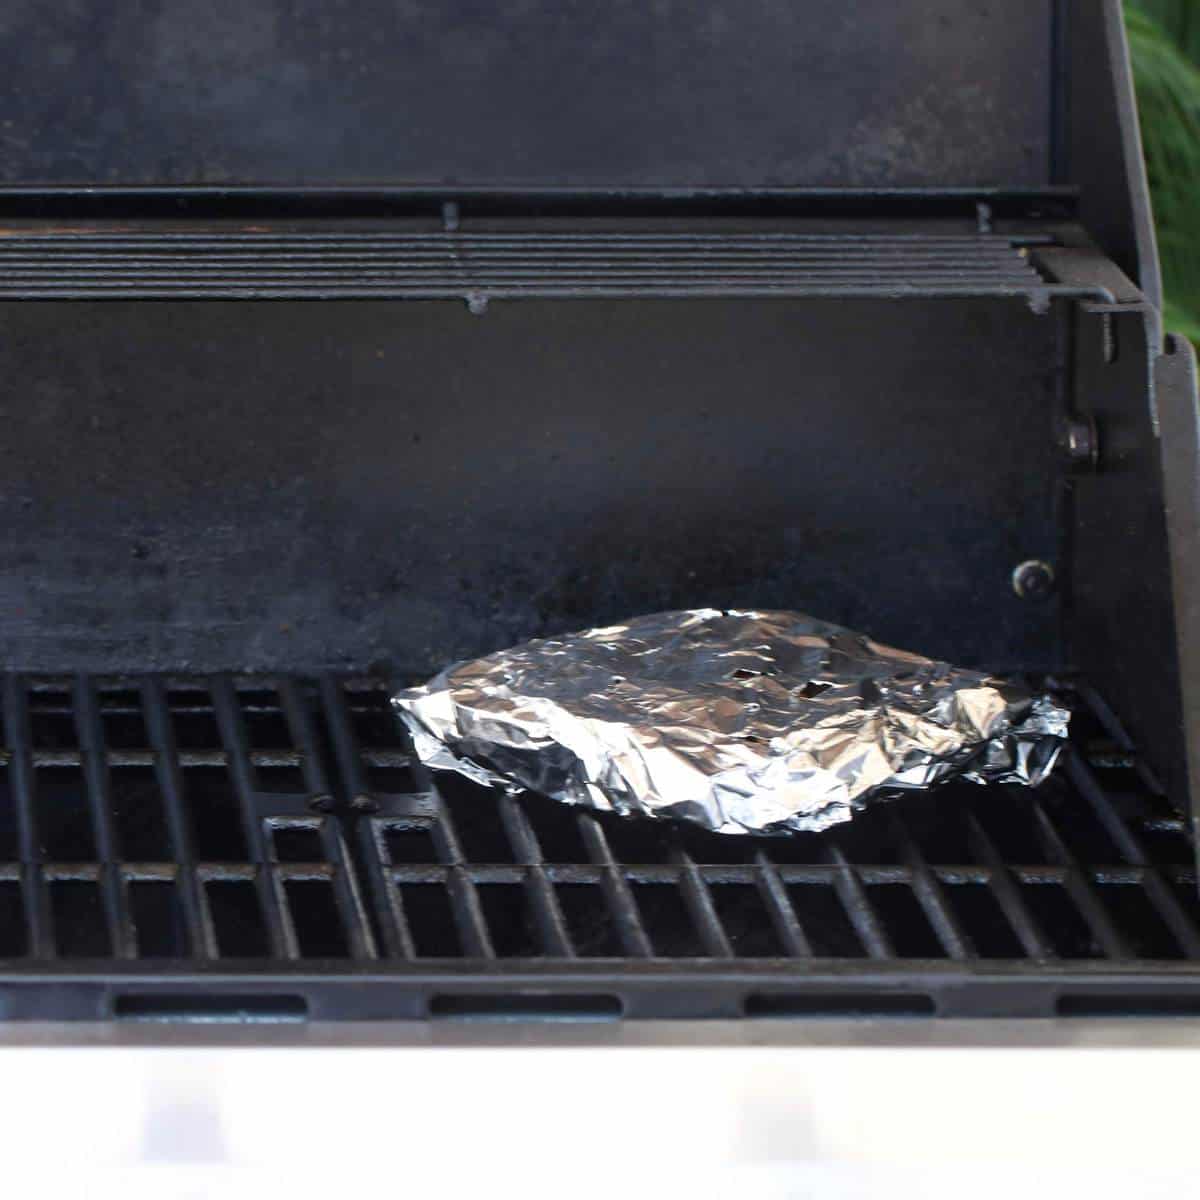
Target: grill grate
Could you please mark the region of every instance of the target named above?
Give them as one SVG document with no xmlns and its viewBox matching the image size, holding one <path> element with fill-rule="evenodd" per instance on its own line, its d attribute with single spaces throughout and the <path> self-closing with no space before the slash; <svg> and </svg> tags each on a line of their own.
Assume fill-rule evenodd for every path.
<svg viewBox="0 0 1200 1200">
<path fill-rule="evenodd" d="M 476 302 L 490 298 L 674 296 L 1018 296 L 1041 308 L 1054 296 L 1099 296 L 1095 290 L 1047 282 L 1030 263 L 1022 240 L 995 235 L 802 234 L 432 233 L 10 233 L 0 239 L 0 298 L 456 298 Z"/>
<path fill-rule="evenodd" d="M 3 688 L 4 755 L 0 810 L 0 988 L 59 970 L 112 983 L 156 967 L 139 987 L 214 970 L 213 986 L 236 983 L 244 1001 L 247 979 L 302 978 L 305 1001 L 330 1015 L 353 1015 L 362 1004 L 329 999 L 323 988 L 341 981 L 408 987 L 380 993 L 384 1012 L 404 1012 L 439 997 L 439 1011 L 462 1008 L 444 988 L 504 987 L 520 969 L 567 989 L 602 973 L 628 1010 L 673 1014 L 691 1012 L 703 995 L 725 1012 L 731 992 L 754 1012 L 812 1011 L 812 997 L 792 1004 L 781 991 L 853 981 L 856 996 L 893 994 L 900 978 L 937 996 L 940 1012 L 950 980 L 978 982 L 996 1012 L 1021 1007 L 1010 984 L 1042 980 L 1051 1007 L 1067 985 L 1073 1009 L 1081 987 L 1108 987 L 1135 976 L 1140 987 L 1192 988 L 1200 979 L 1200 913 L 1191 840 L 1100 701 L 1080 690 L 1072 746 L 1062 769 L 1040 790 L 954 785 L 876 808 L 830 834 L 777 839 L 724 838 L 688 828 L 633 822 L 577 811 L 536 796 L 507 797 L 449 776 L 432 781 L 413 764 L 382 687 L 338 679 L 34 679 L 6 676 Z M 669 988 L 659 973 L 673 959 Z M 123 1011 L 155 1007 L 121 1001 Z"/>
</svg>

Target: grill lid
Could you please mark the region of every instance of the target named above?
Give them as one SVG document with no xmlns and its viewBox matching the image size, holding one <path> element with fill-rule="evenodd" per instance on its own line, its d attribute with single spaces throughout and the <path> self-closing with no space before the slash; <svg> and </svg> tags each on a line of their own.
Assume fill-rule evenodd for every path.
<svg viewBox="0 0 1200 1200">
<path fill-rule="evenodd" d="M 532 0 L 508 5 L 377 0 L 334 6 L 323 0 L 228 0 L 203 6 L 172 0 L 151 7 L 119 0 L 96 12 L 92 6 L 21 5 L 5 17 L 0 49 L 0 175 L 8 184 L 212 184 L 692 188 L 1038 186 L 1050 182 L 1052 18 L 1050 0 L 1030 0 L 1019 9 L 980 0 L 863 0 L 848 6 L 773 0 L 576 0 Z"/>
</svg>

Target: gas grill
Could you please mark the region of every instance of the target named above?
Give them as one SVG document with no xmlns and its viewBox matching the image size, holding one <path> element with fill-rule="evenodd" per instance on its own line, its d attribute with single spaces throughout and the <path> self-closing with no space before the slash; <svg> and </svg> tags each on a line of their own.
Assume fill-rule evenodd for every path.
<svg viewBox="0 0 1200 1200">
<path fill-rule="evenodd" d="M 976 0 L 868 1 L 838 13 L 770 1 L 575 6 L 569 20 L 540 0 L 517 11 L 372 3 L 329 17 L 320 3 L 248 0 L 238 30 L 200 29 L 182 5 L 143 25 L 118 4 L 110 39 L 38 5 L 21 15 L 0 85 L 7 120 L 0 206 L 0 410 L 0 650 L 0 1015 L 15 1019 L 357 1019 L 503 1017 L 1065 1016 L 1200 1013 L 1200 909 L 1192 822 L 1200 716 L 1200 599 L 1195 576 L 1200 458 L 1192 349 L 1161 330 L 1157 270 L 1117 3 L 1039 0 L 1014 13 Z M 388 704 L 388 689 L 514 642 L 653 611 L 699 606 L 797 608 L 961 665 L 1015 673 L 1068 699 L 1075 713 L 1066 760 L 1041 789 L 953 784 L 870 809 L 831 834 L 762 839 L 611 818 L 424 772 Z M 69 111 L 42 101 L 50 45 L 78 50 Z"/>
</svg>

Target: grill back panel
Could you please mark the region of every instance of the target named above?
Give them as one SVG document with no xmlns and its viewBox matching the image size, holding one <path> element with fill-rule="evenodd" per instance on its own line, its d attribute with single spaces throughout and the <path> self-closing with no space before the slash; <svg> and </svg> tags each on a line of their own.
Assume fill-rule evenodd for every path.
<svg viewBox="0 0 1200 1200">
<path fill-rule="evenodd" d="M 675 606 L 798 606 L 938 655 L 1001 666 L 1053 666 L 1058 655 L 1056 605 L 1018 600 L 1009 577 L 1023 559 L 1056 560 L 1053 358 L 1057 323 L 1014 300 L 700 300 L 498 300 L 479 318 L 461 302 L 22 302 L 3 305 L 0 372 L 9 382 L 6 437 L 0 444 L 0 652 L 10 669 L 65 670 L 390 668 L 411 675 L 527 637 Z"/>
</svg>

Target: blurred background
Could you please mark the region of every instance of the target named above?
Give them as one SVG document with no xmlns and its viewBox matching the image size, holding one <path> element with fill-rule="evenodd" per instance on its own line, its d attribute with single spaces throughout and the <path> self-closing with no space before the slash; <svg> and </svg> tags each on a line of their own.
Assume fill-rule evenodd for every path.
<svg viewBox="0 0 1200 1200">
<path fill-rule="evenodd" d="M 1153 198 L 1166 295 L 1166 327 L 1200 343 L 1200 0 L 1125 0 L 1126 15 L 1146 161 Z"/>
</svg>

